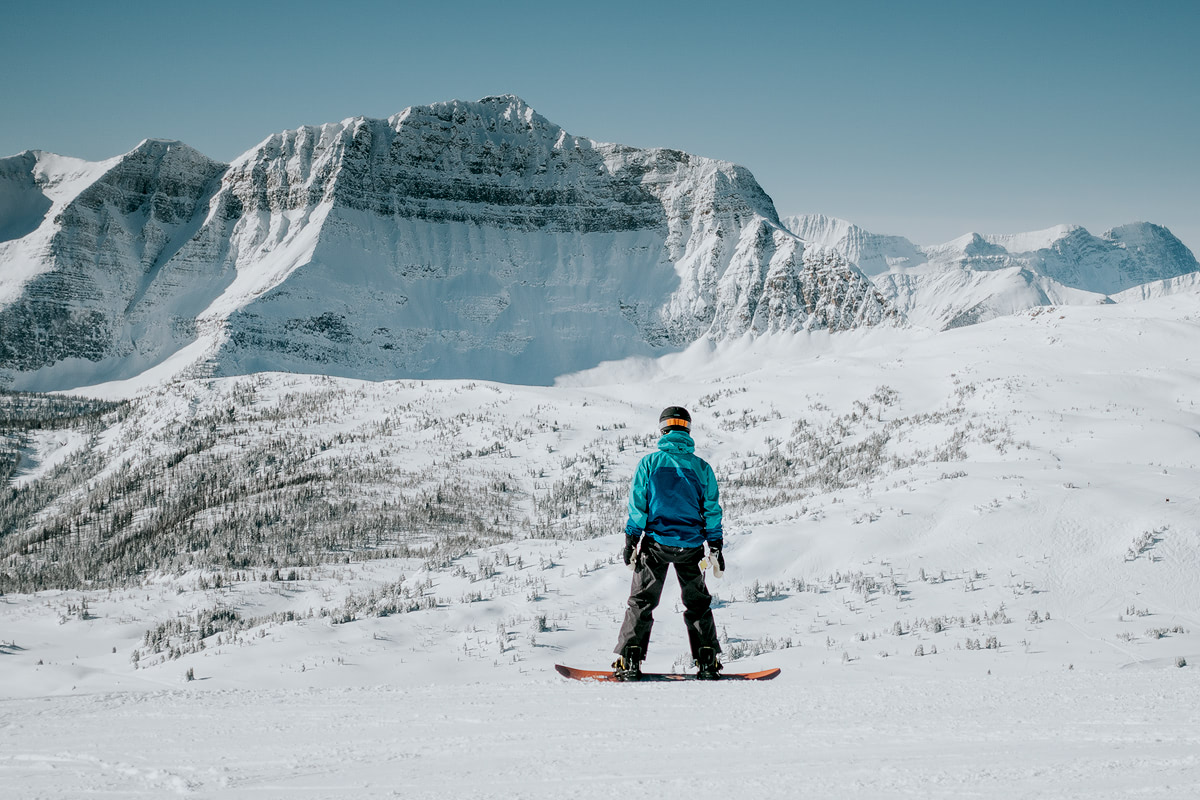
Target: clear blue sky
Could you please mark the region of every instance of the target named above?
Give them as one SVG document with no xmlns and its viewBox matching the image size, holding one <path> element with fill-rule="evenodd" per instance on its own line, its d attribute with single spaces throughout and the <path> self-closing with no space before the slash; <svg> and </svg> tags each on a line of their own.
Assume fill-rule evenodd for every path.
<svg viewBox="0 0 1200 800">
<path fill-rule="evenodd" d="M 819 2 L 768 3 L 544 2 L 285 2 L 5 2 L 0 16 L 0 155 L 36 148 L 95 160 L 125 152 L 147 137 L 181 139 L 214 158 L 229 160 L 276 131 L 360 115 L 384 117 L 414 104 L 514 92 L 570 133 L 638 146 L 668 146 L 749 166 L 783 214 L 820 212 L 931 244 L 971 231 L 1006 233 L 1078 222 L 1094 231 L 1139 219 L 1165 224 L 1200 253 L 1200 2 Z"/>
</svg>

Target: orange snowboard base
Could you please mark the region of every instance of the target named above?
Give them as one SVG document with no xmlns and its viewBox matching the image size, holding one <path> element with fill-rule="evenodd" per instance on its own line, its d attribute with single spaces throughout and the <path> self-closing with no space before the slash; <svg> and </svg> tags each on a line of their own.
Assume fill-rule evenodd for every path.
<svg viewBox="0 0 1200 800">
<path fill-rule="evenodd" d="M 588 670 L 573 668 L 561 665 L 555 665 L 556 671 L 565 677 L 578 680 L 590 680 L 618 682 L 612 670 Z M 719 680 L 771 680 L 780 674 L 780 668 L 745 673 L 723 673 Z M 699 679 L 695 674 L 681 673 L 643 673 L 639 682 L 683 681 Z"/>
</svg>

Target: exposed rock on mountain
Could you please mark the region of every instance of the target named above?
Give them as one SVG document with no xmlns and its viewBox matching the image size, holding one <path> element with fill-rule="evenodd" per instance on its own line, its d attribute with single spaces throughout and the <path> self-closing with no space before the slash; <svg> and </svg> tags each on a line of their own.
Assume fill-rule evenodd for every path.
<svg viewBox="0 0 1200 800">
<path fill-rule="evenodd" d="M 139 334 L 147 330 L 146 319 L 155 320 L 167 309 L 158 306 L 152 310 L 139 308 L 164 266 L 193 233 L 196 215 L 203 209 L 226 167 L 179 143 L 147 140 L 104 170 L 52 215 L 45 213 L 29 233 L 0 250 L 0 303 L 0 365 L 15 371 L 27 371 L 72 358 L 95 362 L 131 355 Z M 49 173 L 56 168 L 55 157 L 37 153 L 26 153 L 3 161 L 2 171 L 24 185 L 27 199 L 30 185 L 63 183 L 63 172 Z M 40 189 L 41 200 L 24 200 L 26 209 L 40 208 L 49 213 L 54 204 Z"/>
<path fill-rule="evenodd" d="M 371 378 L 467 376 L 537 384 L 605 360 L 681 348 L 703 336 L 720 339 L 749 333 L 872 325 L 897 316 L 866 278 L 844 258 L 807 252 L 804 243 L 781 226 L 772 203 L 748 171 L 738 166 L 665 149 L 644 150 L 571 136 L 512 95 L 410 108 L 386 120 L 359 118 L 274 135 L 226 167 L 178 143 L 148 141 L 118 160 L 51 211 L 38 187 L 54 183 L 56 166 L 31 153 L 0 161 L 0 210 L 14 208 L 0 227 L 9 239 L 0 243 L 0 382 L 27 388 L 58 388 L 132 376 L 171 357 L 221 375 L 277 369 Z"/>
<path fill-rule="evenodd" d="M 981 235 L 973 232 L 943 245 L 920 247 L 901 237 L 873 234 L 847 222 L 819 215 L 784 218 L 784 225 L 811 244 L 839 253 L 870 275 L 877 288 L 910 322 L 940 329 L 972 324 L 1039 305 L 1062 304 L 1091 304 L 1131 298 L 1130 289 L 1147 284 L 1167 281 L 1200 271 L 1200 267 L 1190 250 L 1164 227 L 1146 223 L 1135 223 L 1110 230 L 1098 237 L 1079 226 L 1059 226 L 1042 231 L 1008 235 Z"/>
</svg>

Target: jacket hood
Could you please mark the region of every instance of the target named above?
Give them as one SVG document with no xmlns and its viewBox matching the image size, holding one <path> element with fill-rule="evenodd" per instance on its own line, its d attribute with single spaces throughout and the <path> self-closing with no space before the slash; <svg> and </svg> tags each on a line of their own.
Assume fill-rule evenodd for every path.
<svg viewBox="0 0 1200 800">
<path fill-rule="evenodd" d="M 672 453 L 694 453 L 695 447 L 694 441 L 688 433 L 676 430 L 668 432 L 661 437 L 658 443 L 658 449 L 665 452 Z"/>
</svg>

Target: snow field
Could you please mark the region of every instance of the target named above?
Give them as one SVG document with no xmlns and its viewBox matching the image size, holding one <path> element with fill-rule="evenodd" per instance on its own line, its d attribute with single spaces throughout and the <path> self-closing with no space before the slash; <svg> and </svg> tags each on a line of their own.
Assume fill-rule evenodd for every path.
<svg viewBox="0 0 1200 800">
<path fill-rule="evenodd" d="M 976 797 L 1192 797 L 1199 785 L 1195 681 L 1184 669 L 1152 674 L 1059 672 L 1030 677 L 963 674 L 917 677 L 812 670 L 788 673 L 768 684 L 588 685 L 541 676 L 491 683 L 350 688 L 183 690 L 4 701 L 5 726 L 0 731 L 0 769 L 20 797 L 69 798 L 91 793 L 232 798 L 448 797 L 609 798 L 615 793 L 673 797 Z"/>
<path fill-rule="evenodd" d="M 1138 304 L 1039 311 L 936 335 L 900 331 L 774 339 L 601 368 L 540 389 L 464 382 L 371 383 L 281 375 L 186 383 L 140 395 L 130 416 L 101 439 L 112 468 L 178 447 L 173 426 L 236 406 L 211 449 L 237 454 L 286 430 L 298 445 L 328 443 L 311 461 L 344 467 L 371 458 L 393 470 L 351 489 L 364 507 L 414 490 L 387 481 L 452 473 L 463 486 L 509 485 L 515 535 L 449 558 L 406 557 L 234 569 L 197 566 L 137 578 L 124 587 L 0 596 L 0 777 L 23 797 L 75 797 L 86 791 L 226 797 L 611 797 L 614 792 L 668 796 L 1189 797 L 1200 787 L 1195 667 L 1200 664 L 1199 370 L 1191 355 L 1200 336 L 1200 295 L 1182 294 Z M 620 686 L 565 682 L 552 672 L 554 662 L 590 667 L 609 663 L 630 574 L 617 560 L 627 480 L 663 406 L 678 403 L 692 409 L 699 452 L 715 464 L 726 504 L 728 571 L 710 582 L 729 669 L 784 668 L 771 683 Z M 655 671 L 687 666 L 677 587 L 667 585 L 646 666 Z M 39 480 L 68 438 L 38 437 L 22 481 Z M 583 499 L 554 493 L 586 479 L 594 486 Z"/>
</svg>

